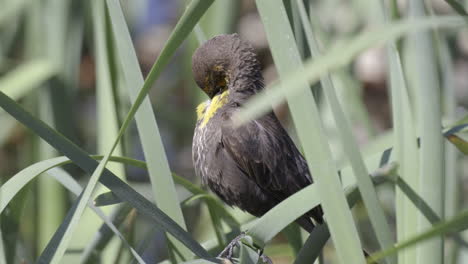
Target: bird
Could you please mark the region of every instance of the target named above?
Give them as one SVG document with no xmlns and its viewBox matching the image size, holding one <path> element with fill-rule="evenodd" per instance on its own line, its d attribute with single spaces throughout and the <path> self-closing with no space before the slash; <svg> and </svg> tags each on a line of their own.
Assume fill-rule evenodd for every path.
<svg viewBox="0 0 468 264">
<path fill-rule="evenodd" d="M 288 134 L 272 111 L 241 126 L 236 126 L 233 122 L 233 116 L 250 98 L 264 89 L 264 82 L 261 71 L 261 65 L 251 45 L 235 33 L 215 36 L 197 48 L 192 57 L 192 70 L 194 79 L 197 85 L 210 98 L 196 107 L 197 117 L 192 146 L 192 158 L 196 175 L 201 178 L 203 186 L 205 185 L 229 206 L 235 206 L 259 218 L 281 202 L 296 192 L 313 183 L 310 171 L 304 158 Z M 322 207 L 317 206 L 295 221 L 307 231 L 311 232 L 316 224 L 324 223 Z"/>
</svg>

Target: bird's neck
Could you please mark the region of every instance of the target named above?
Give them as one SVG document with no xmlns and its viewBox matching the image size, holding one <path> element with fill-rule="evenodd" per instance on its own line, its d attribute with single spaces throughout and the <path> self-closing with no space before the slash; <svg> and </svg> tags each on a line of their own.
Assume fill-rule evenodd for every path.
<svg viewBox="0 0 468 264">
<path fill-rule="evenodd" d="M 245 95 L 238 98 L 240 99 L 247 99 L 252 95 L 258 92 L 263 89 L 263 78 L 261 72 L 261 67 L 256 58 L 253 58 L 251 54 L 246 54 L 245 56 L 241 56 L 237 61 L 233 68 L 230 72 L 229 89 L 230 90 L 235 93 L 239 93 Z"/>
</svg>

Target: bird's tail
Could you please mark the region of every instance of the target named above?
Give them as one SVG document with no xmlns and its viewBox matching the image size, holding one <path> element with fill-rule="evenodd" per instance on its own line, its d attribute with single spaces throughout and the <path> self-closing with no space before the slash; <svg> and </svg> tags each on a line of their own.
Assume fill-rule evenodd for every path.
<svg viewBox="0 0 468 264">
<path fill-rule="evenodd" d="M 313 222 L 312 222 L 310 218 L 304 215 L 305 216 L 302 216 L 296 220 L 296 223 L 300 225 L 303 229 L 310 233 L 311 233 L 315 226 Z"/>
<path fill-rule="evenodd" d="M 308 217 L 304 215 L 297 219 L 296 222 L 297 223 L 304 229 L 308 232 L 311 233 L 315 226 L 314 222 L 312 222 L 311 218 Z M 362 249 L 363 253 L 366 258 L 370 256 L 370 254 L 364 249 Z M 323 221 L 320 223 L 318 221 L 314 221 L 316 222 L 316 224 L 320 225 L 324 224 L 323 219 L 324 218 L 319 218 Z M 316 220 L 315 218 L 314 216 L 314 220 Z M 329 232 L 328 235 L 329 237 Z"/>
</svg>

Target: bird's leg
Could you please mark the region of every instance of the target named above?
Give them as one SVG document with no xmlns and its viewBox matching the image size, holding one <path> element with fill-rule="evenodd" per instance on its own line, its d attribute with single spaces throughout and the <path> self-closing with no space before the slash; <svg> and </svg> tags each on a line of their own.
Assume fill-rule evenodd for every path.
<svg viewBox="0 0 468 264">
<path fill-rule="evenodd" d="M 262 249 L 260 250 L 259 251 L 259 255 L 262 261 L 262 263 L 273 264 L 272 260 L 267 256 L 264 254 L 263 253 L 263 249 Z"/>
<path fill-rule="evenodd" d="M 246 235 L 246 233 L 245 232 L 241 232 L 240 235 L 239 235 L 232 240 L 223 250 L 218 256 L 218 258 L 225 258 L 231 260 L 233 255 L 233 251 L 235 247 L 239 245 L 239 241 L 245 237 Z"/>
</svg>

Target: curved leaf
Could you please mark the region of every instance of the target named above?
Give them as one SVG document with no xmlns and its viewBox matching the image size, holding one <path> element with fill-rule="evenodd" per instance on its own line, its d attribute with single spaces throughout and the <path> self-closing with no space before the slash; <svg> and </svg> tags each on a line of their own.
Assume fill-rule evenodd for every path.
<svg viewBox="0 0 468 264">
<path fill-rule="evenodd" d="M 465 26 L 466 22 L 463 18 L 457 17 L 443 17 L 438 17 L 419 19 L 414 19 L 373 28 L 373 29 L 360 34 L 344 45 L 335 46 L 319 58 L 312 60 L 307 60 L 304 64 L 304 69 L 298 69 L 282 80 L 280 84 L 275 84 L 265 90 L 254 97 L 248 102 L 243 110 L 238 113 L 236 118 L 239 124 L 243 123 L 258 117 L 270 110 L 272 106 L 276 106 L 285 100 L 285 95 L 282 90 L 281 86 L 288 87 L 288 96 L 293 96 L 305 88 L 301 86 L 302 78 L 306 78 L 309 84 L 316 83 L 324 74 L 349 64 L 358 54 L 367 49 L 398 38 L 410 32 L 427 29 L 435 27 L 458 27 Z"/>
<path fill-rule="evenodd" d="M 30 61 L 22 64 L 10 72 L 0 78 L 0 90 L 12 98 L 16 100 L 20 99 L 25 95 L 29 93 L 33 89 L 39 87 L 43 82 L 55 75 L 57 71 L 51 61 L 37 59 L 37 60 Z"/>
<path fill-rule="evenodd" d="M 331 75 L 324 75 L 321 80 L 322 89 L 329 104 L 333 115 L 343 150 L 343 151 L 348 158 L 362 196 L 364 204 L 367 210 L 370 222 L 381 248 L 386 248 L 392 244 L 393 240 L 388 223 L 383 210 L 379 203 L 376 191 L 369 176 L 368 169 L 365 164 L 357 142 L 354 136 L 350 125 L 338 100 L 333 82 L 332 81 Z M 318 57 L 321 53 L 319 46 L 320 39 L 317 39 L 313 32 L 302 0 L 297 0 L 302 21 L 307 38 L 308 45 L 313 57 Z M 393 259 L 391 263 L 396 263 L 396 259 Z M 313 27 L 319 30 L 319 26 Z M 315 34 L 319 36 L 320 32 Z"/>
<path fill-rule="evenodd" d="M 406 248 L 413 246 L 422 241 L 435 237 L 456 232 L 462 231 L 468 228 L 468 211 L 464 211 L 451 219 L 444 222 L 438 224 L 424 232 L 417 234 L 406 240 L 399 242 L 392 247 L 375 253 L 371 255 L 368 259 L 367 263 L 376 263 L 378 260 L 390 255 L 395 254 L 400 251 Z"/>
<path fill-rule="evenodd" d="M 209 257 L 209 254 L 185 231 L 176 223 L 152 203 L 131 188 L 111 172 L 105 169 L 99 181 L 114 192 L 117 196 L 126 201 L 139 211 L 141 214 L 145 215 L 157 225 L 168 232 L 181 241 L 197 255 L 200 257 Z M 55 148 L 67 156 L 86 172 L 92 173 L 98 164 L 95 160 L 90 157 L 86 152 L 51 128 L 41 121 L 35 118 L 7 96 L 0 91 L 0 106 L 15 118 L 29 128 Z M 68 216 L 76 210 L 77 203 L 75 202 L 74 206 L 70 210 Z"/>
<path fill-rule="evenodd" d="M 327 222 L 330 227 L 330 232 L 337 250 L 338 257 L 343 262 L 361 263 L 365 260 L 361 250 L 361 244 L 353 218 L 348 206 L 337 174 L 337 170 L 323 126 L 316 101 L 304 75 L 297 76 L 297 85 L 303 89 L 296 90 L 301 93 L 294 94 L 292 88 L 282 84 L 280 93 L 286 97 L 301 145 L 302 145 L 307 163 L 314 177 L 314 185 L 318 186 L 314 194 L 310 194 L 312 199 L 319 197 Z M 265 30 L 274 61 L 280 77 L 284 80 L 294 75 L 295 70 L 304 70 L 300 54 L 297 48 L 284 5 L 281 0 L 256 0 L 257 5 Z M 306 203 L 307 199 L 298 202 Z M 249 102 L 256 100 L 254 96 Z"/>
</svg>

